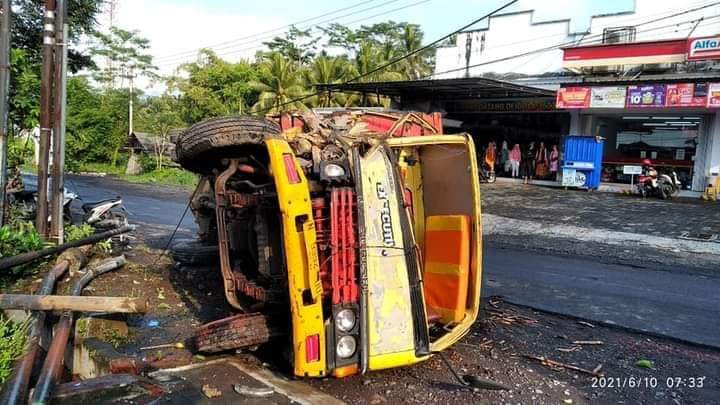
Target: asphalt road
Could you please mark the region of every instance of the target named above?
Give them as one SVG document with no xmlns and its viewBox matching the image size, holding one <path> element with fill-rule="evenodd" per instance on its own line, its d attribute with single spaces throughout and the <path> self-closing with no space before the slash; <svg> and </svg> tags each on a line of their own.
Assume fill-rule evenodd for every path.
<svg viewBox="0 0 720 405">
<path fill-rule="evenodd" d="M 510 302 L 553 312 L 616 325 L 720 348 L 720 278 L 616 265 L 610 265 L 588 260 L 539 254 L 534 252 L 485 246 L 483 295 L 500 295 Z M 131 221 L 149 224 L 165 229 L 173 229 L 185 209 L 190 192 L 153 186 L 129 184 L 112 178 L 69 176 L 68 187 L 79 194 L 86 202 L 121 195 L 130 214 Z M 190 230 L 195 228 L 189 212 L 181 225 L 181 229 Z"/>
</svg>

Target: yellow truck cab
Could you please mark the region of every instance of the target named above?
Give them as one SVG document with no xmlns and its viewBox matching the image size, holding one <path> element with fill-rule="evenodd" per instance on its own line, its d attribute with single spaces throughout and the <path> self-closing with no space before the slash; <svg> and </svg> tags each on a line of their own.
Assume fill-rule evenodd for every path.
<svg viewBox="0 0 720 405">
<path fill-rule="evenodd" d="M 475 148 L 469 135 L 441 135 L 420 116 L 368 116 L 332 117 L 332 123 L 303 115 L 301 124 L 282 128 L 274 122 L 252 117 L 238 117 L 210 120 L 189 128 L 177 141 L 178 159 L 182 165 L 203 175 L 191 205 L 207 244 L 217 244 L 228 304 L 241 313 L 200 327 L 195 338 L 199 351 L 214 352 L 273 341 L 287 347 L 294 375 L 306 377 L 344 376 L 417 363 L 459 341 L 477 318 L 480 302 L 482 241 L 480 199 Z M 367 129 L 380 118 L 426 129 L 422 136 L 396 136 Z"/>
</svg>

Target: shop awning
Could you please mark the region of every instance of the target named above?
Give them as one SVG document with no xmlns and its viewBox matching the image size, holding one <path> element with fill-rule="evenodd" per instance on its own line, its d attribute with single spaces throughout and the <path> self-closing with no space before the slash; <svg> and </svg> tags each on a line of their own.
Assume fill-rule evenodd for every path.
<svg viewBox="0 0 720 405">
<path fill-rule="evenodd" d="M 369 95 L 376 94 L 391 96 L 407 97 L 416 99 L 423 98 L 435 100 L 457 100 L 478 99 L 495 100 L 524 99 L 536 97 L 555 97 L 555 91 L 514 84 L 506 81 L 484 78 L 459 78 L 457 79 L 437 79 L 402 81 L 359 83 L 337 84 L 318 84 L 317 89 L 327 91 L 346 91 L 364 93 Z"/>
<path fill-rule="evenodd" d="M 673 63 L 686 62 L 688 47 L 688 39 L 682 39 L 657 41 L 605 44 L 571 47 L 563 49 L 563 67 L 569 69 L 577 69 L 587 67 L 622 65 Z"/>
</svg>

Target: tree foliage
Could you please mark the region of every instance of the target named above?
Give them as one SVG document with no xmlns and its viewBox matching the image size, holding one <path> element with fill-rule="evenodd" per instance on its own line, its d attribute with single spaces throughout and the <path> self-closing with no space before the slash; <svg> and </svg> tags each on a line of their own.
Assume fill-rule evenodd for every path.
<svg viewBox="0 0 720 405">
<path fill-rule="evenodd" d="M 183 120 L 187 123 L 193 123 L 205 118 L 225 115 L 240 114 L 248 112 L 248 108 L 258 101 L 259 92 L 254 89 L 250 83 L 258 79 L 259 74 L 255 66 L 246 61 L 231 63 L 223 60 L 210 50 L 202 50 L 196 62 L 184 64 L 180 67 L 177 75 L 169 79 L 168 86 L 171 91 L 179 93 L 179 106 Z"/>
<path fill-rule="evenodd" d="M 91 55 L 103 58 L 107 61 L 104 66 L 96 70 L 94 77 L 98 82 L 106 84 L 112 87 L 117 87 L 119 83 L 121 87 L 125 79 L 133 79 L 136 75 L 152 78 L 157 78 L 157 67 L 152 64 L 152 56 L 148 53 L 150 46 L 149 40 L 140 36 L 137 31 L 130 31 L 111 26 L 109 34 L 95 32 L 96 45 L 90 51 Z"/>
</svg>

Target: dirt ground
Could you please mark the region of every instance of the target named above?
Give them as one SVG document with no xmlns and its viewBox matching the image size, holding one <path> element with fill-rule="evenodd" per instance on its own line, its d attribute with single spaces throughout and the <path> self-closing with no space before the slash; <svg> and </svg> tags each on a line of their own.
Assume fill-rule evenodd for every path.
<svg viewBox="0 0 720 405">
<path fill-rule="evenodd" d="M 505 303 L 499 298 L 486 299 L 479 320 L 468 335 L 445 353 L 459 374 L 472 374 L 510 386 L 510 391 L 474 390 L 458 386 L 438 356 L 415 366 L 376 372 L 344 379 L 307 380 L 307 384 L 349 403 L 517 403 L 530 404 L 634 403 L 709 404 L 720 398 L 720 351 L 647 336 L 601 325 L 594 325 Z M 151 309 L 149 314 L 128 316 L 130 339 L 119 344 L 118 351 L 133 356 L 144 356 L 139 349 L 143 346 L 186 341 L 200 324 L 227 316 L 232 313 L 222 293 L 219 271 L 214 267 L 176 267 L 160 251 L 146 248 L 141 236 L 126 253 L 129 263 L 124 268 L 96 279 L 85 291 L 86 295 L 129 296 L 147 298 Z M 272 347 L 255 352 L 237 354 L 245 360 L 282 372 L 287 370 Z M 591 371 L 599 367 L 598 376 L 546 364 L 526 356 L 542 357 Z M 15 291 L 31 291 L 42 274 L 14 286 Z M 651 360 L 651 368 L 640 368 L 634 364 L 641 359 Z M 600 341 L 600 344 L 574 344 L 578 341 Z M 174 348 L 158 354 L 176 354 Z M 194 357 L 192 361 L 201 361 L 203 357 Z"/>
</svg>

